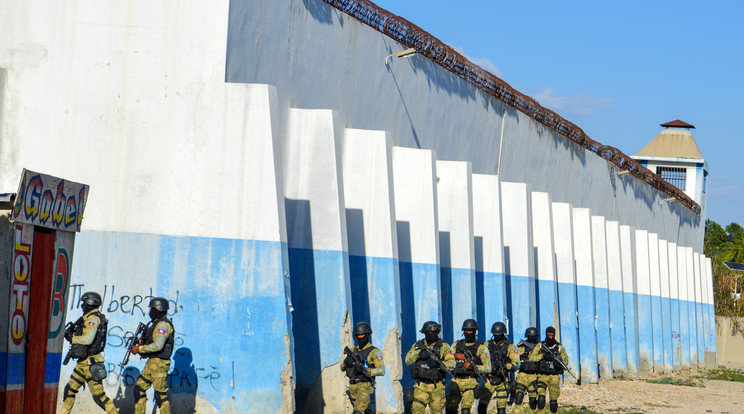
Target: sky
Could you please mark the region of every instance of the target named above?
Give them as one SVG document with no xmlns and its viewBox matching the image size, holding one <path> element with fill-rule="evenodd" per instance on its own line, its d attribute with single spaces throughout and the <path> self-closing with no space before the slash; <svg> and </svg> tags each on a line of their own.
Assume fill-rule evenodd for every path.
<svg viewBox="0 0 744 414">
<path fill-rule="evenodd" d="M 704 158 L 709 163 L 707 217 L 725 226 L 732 222 L 744 225 L 744 141 L 740 126 L 744 116 L 744 1 L 637 1 L 629 2 L 575 1 L 423 0 L 372 0 L 379 6 L 412 22 L 449 45 L 472 61 L 580 127 L 595 141 L 618 148 L 628 155 L 634 155 L 663 130 L 659 124 L 679 119 L 695 126 L 691 131 Z"/>
</svg>

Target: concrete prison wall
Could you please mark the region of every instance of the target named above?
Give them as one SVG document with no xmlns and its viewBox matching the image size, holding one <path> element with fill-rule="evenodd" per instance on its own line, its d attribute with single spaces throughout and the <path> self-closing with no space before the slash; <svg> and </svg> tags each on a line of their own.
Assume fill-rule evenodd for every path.
<svg viewBox="0 0 744 414">
<path fill-rule="evenodd" d="M 460 338 L 462 319 L 475 317 L 485 340 L 494 321 L 506 321 L 511 339 L 518 341 L 528 326 L 554 326 L 569 355 L 571 370 L 585 382 L 698 366 L 706 350 L 715 350 L 710 263 L 701 253 L 704 217 L 633 175 L 621 175 L 613 164 L 419 54 L 405 59 L 384 57 L 406 47 L 320 0 L 190 2 L 43 5 L 0 0 L 0 65 L 4 85 L 0 102 L 0 188 L 13 191 L 23 166 L 91 185 L 83 231 L 77 235 L 68 315 L 79 314 L 78 296 L 89 289 L 102 292 L 109 321 L 107 392 L 119 407 L 131 407 L 133 382 L 143 365 L 135 357 L 120 377 L 117 372 L 124 339 L 146 315 L 150 296 L 167 296 L 177 333 L 169 381 L 174 410 L 205 412 L 346 412 L 346 379 L 338 365 L 355 321 L 371 321 L 374 344 L 383 349 L 387 375 L 377 380 L 376 405 L 379 414 L 403 411 L 402 391 L 412 383 L 403 359 L 426 320 L 442 321 L 447 342 Z M 60 381 L 67 381 L 72 367 L 61 368 Z M 92 401 L 81 392 L 79 404 L 92 407 Z"/>
</svg>

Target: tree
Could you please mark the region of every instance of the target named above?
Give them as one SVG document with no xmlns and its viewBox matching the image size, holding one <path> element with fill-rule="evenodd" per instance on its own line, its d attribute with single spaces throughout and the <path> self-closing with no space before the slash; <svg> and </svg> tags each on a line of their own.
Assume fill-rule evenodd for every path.
<svg viewBox="0 0 744 414">
<path fill-rule="evenodd" d="M 720 316 L 733 317 L 733 329 L 744 334 L 744 330 L 740 318 L 744 317 L 744 301 L 736 296 L 741 293 L 744 282 L 744 273 L 730 270 L 722 263 L 725 261 L 729 262 L 744 263 L 744 228 L 736 223 L 729 224 L 725 230 L 717 223 L 711 220 L 706 220 L 704 251 L 706 255 L 712 258 L 715 313 Z"/>
</svg>

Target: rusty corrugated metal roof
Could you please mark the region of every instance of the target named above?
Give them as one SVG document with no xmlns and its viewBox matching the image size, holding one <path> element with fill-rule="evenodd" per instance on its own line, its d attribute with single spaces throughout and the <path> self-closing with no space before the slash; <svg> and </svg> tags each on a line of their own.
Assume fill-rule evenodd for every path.
<svg viewBox="0 0 744 414">
<path fill-rule="evenodd" d="M 522 112 L 575 143 L 607 160 L 623 170 L 627 170 L 632 175 L 677 200 L 686 207 L 699 214 L 701 210 L 700 206 L 682 191 L 664 180 L 616 148 L 604 145 L 591 139 L 581 128 L 541 105 L 534 99 L 514 89 L 504 81 L 473 63 L 434 36 L 407 20 L 381 8 L 369 0 L 322 0 L 326 3 L 408 47 L 416 49 L 418 53 L 480 89 L 487 94 Z"/>
<path fill-rule="evenodd" d="M 671 127 L 684 128 L 692 129 L 696 128 L 692 125 L 678 119 L 676 119 L 676 120 L 661 124 L 660 125 L 660 126 L 665 127 Z"/>
</svg>

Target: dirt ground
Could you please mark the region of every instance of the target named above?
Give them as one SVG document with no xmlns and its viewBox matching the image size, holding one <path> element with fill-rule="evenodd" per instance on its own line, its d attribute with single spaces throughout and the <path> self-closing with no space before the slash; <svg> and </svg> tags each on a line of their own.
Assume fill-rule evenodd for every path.
<svg viewBox="0 0 744 414">
<path fill-rule="evenodd" d="M 680 374 L 655 375 L 651 374 L 632 380 L 623 380 L 601 381 L 597 384 L 586 384 L 579 386 L 566 382 L 563 387 L 559 401 L 561 406 L 568 404 L 577 407 L 583 406 L 593 411 L 603 413 L 657 413 L 661 414 L 682 413 L 744 413 L 744 383 L 727 381 L 694 379 L 698 376 L 704 376 L 704 372 L 691 371 Z M 666 377 L 686 381 L 691 379 L 696 382 L 702 382 L 704 387 L 649 383 L 645 380 Z"/>
</svg>

